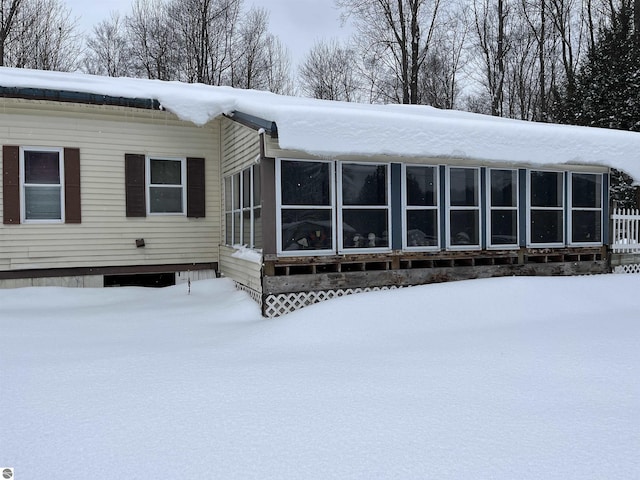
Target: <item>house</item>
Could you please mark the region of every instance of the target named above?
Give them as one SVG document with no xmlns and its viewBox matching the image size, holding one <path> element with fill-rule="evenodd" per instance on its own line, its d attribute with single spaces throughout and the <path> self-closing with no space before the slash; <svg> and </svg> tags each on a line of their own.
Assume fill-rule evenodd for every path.
<svg viewBox="0 0 640 480">
<path fill-rule="evenodd" d="M 275 316 L 314 302 L 355 291 L 394 288 L 449 280 L 508 275 L 565 275 L 608 272 L 609 170 L 613 165 L 640 179 L 640 135 L 635 133 L 525 122 L 419 106 L 361 105 L 288 97 L 224 87 L 0 68 L 0 131 L 3 179 L 0 206 L 0 288 L 33 285 L 92 286 L 166 284 L 225 275 L 261 302 L 265 316 Z"/>
</svg>

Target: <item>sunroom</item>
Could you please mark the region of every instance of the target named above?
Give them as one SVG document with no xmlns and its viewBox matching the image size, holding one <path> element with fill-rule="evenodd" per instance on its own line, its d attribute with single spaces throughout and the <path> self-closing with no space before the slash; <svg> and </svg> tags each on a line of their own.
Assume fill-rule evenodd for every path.
<svg viewBox="0 0 640 480">
<path fill-rule="evenodd" d="M 607 203 L 608 177 L 606 170 L 592 167 L 588 171 L 494 166 L 443 165 L 287 159 L 276 159 L 276 252 L 277 258 L 390 253 L 395 251 L 436 253 L 531 248 L 601 247 L 605 242 L 603 219 Z"/>
<path fill-rule="evenodd" d="M 281 157 L 263 159 L 261 163 L 225 178 L 226 241 L 228 245 L 239 244 L 263 249 L 262 287 L 263 301 L 268 305 L 277 295 L 293 302 L 298 293 L 332 295 L 370 289 L 391 288 L 451 280 L 506 275 L 545 275 L 599 273 L 608 270 L 606 259 L 609 175 L 606 166 L 540 166 L 425 159 L 396 161 L 345 160 Z"/>
</svg>

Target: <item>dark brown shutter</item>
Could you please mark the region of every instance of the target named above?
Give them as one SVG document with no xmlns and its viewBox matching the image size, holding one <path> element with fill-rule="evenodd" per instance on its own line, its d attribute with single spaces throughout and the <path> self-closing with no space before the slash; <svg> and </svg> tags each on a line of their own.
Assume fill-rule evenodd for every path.
<svg viewBox="0 0 640 480">
<path fill-rule="evenodd" d="M 76 148 L 64 148 L 64 155 L 65 193 L 65 223 L 81 223 L 81 205 L 80 166 L 80 151 Z"/>
<path fill-rule="evenodd" d="M 3 224 L 20 224 L 20 184 L 19 173 L 20 169 L 19 160 L 19 146 L 5 146 L 3 148 L 3 156 L 2 160 L 3 166 Z"/>
<path fill-rule="evenodd" d="M 205 158 L 187 158 L 187 217 L 191 217 L 198 218 L 205 217 L 206 210 L 205 205 Z"/>
<path fill-rule="evenodd" d="M 125 154 L 125 173 L 126 217 L 146 217 L 145 185 L 145 156 L 136 154 Z"/>
</svg>

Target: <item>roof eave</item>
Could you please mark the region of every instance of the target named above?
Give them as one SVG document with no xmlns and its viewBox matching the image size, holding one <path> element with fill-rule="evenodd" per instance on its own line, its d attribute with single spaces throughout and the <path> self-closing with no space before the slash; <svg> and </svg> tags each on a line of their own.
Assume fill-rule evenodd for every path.
<svg viewBox="0 0 640 480">
<path fill-rule="evenodd" d="M 124 107 L 137 108 L 152 110 L 159 110 L 161 107 L 159 100 L 148 98 L 137 98 L 119 97 L 90 93 L 38 88 L 10 87 L 0 86 L 0 98 L 18 98 L 34 100 L 41 100 L 98 105 L 120 106 Z"/>
<path fill-rule="evenodd" d="M 230 119 L 255 130 L 263 130 L 271 136 L 271 138 L 278 138 L 278 133 L 277 126 L 275 122 L 242 112 L 238 111 L 234 111 L 230 114 L 225 116 Z"/>
</svg>

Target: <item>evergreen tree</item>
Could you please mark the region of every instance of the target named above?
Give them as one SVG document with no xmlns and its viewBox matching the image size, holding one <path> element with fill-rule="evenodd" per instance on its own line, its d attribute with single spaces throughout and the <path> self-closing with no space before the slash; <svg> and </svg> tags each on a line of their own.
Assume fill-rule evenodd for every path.
<svg viewBox="0 0 640 480">
<path fill-rule="evenodd" d="M 578 125 L 636 131 L 640 131 L 640 50 L 637 37 L 634 33 L 634 23 L 633 8 L 629 0 L 624 0 L 612 17 L 609 25 L 601 30 L 597 42 L 591 49 L 576 75 L 575 84 L 565 86 L 564 91 L 558 95 L 558 99 L 555 105 L 555 115 L 558 122 Z M 636 206 L 637 200 L 636 188 L 631 186 L 632 178 L 622 172 L 613 169 L 611 181 L 611 196 L 619 207 L 628 208 Z"/>
</svg>

